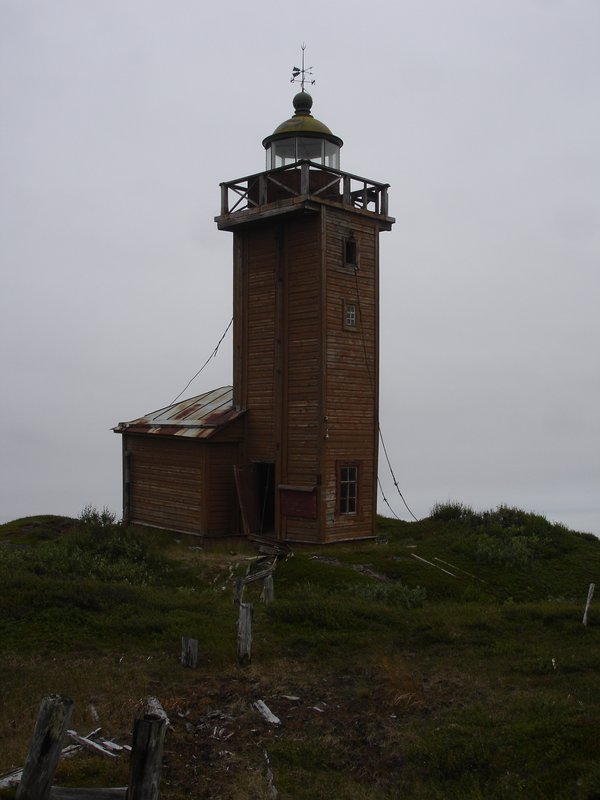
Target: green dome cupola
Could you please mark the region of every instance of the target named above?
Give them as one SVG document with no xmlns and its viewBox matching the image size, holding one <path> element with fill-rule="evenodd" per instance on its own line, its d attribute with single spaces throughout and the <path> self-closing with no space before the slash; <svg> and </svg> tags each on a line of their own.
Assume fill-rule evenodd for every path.
<svg viewBox="0 0 600 800">
<path fill-rule="evenodd" d="M 343 144 L 342 140 L 333 134 L 326 125 L 312 116 L 311 111 L 313 100 L 309 93 L 303 90 L 292 99 L 295 111 L 293 116 L 278 126 L 272 134 L 262 141 L 266 151 L 266 170 L 289 165 L 302 160 L 309 160 L 329 168 L 340 169 L 340 149 Z"/>
</svg>

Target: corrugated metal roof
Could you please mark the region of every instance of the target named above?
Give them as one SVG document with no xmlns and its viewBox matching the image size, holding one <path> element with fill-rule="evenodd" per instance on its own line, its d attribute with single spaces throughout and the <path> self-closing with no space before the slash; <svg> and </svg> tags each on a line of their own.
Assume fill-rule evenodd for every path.
<svg viewBox="0 0 600 800">
<path fill-rule="evenodd" d="M 159 410 L 152 412 L 129 422 L 120 422 L 113 430 L 118 433 L 137 433 L 207 439 L 212 437 L 220 428 L 241 416 L 245 411 L 233 408 L 233 387 L 225 386 L 179 402 Z"/>
</svg>

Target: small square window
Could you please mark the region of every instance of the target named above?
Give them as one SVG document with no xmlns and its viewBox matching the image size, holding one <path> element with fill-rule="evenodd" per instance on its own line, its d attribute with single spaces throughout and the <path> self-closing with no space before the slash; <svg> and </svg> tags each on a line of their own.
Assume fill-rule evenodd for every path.
<svg viewBox="0 0 600 800">
<path fill-rule="evenodd" d="M 354 465 L 340 465 L 339 470 L 339 484 L 338 488 L 339 506 L 339 515 L 355 515 L 357 511 L 358 487 L 358 466 Z"/>
<path fill-rule="evenodd" d="M 350 303 L 346 302 L 344 305 L 344 327 L 349 328 L 357 328 L 357 307 L 355 303 Z"/>
</svg>

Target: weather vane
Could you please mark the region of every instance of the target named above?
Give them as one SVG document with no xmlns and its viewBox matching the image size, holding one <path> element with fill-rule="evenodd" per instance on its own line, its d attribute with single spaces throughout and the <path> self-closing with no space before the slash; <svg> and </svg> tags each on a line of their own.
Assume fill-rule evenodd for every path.
<svg viewBox="0 0 600 800">
<path fill-rule="evenodd" d="M 304 53 L 306 46 L 303 42 L 301 46 L 302 52 L 302 68 L 293 67 L 292 73 L 292 77 L 290 82 L 301 83 L 301 91 L 304 92 L 304 84 L 308 81 L 311 85 L 315 85 L 315 79 L 309 80 L 312 76 L 312 67 L 305 68 L 305 64 Z"/>
</svg>

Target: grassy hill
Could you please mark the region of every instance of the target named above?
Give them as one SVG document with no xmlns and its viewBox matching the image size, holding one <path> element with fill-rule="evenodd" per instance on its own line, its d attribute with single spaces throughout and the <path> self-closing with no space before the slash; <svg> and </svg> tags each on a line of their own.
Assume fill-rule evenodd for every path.
<svg viewBox="0 0 600 800">
<path fill-rule="evenodd" d="M 55 517 L 27 518 L 0 526 L 0 773 L 22 765 L 41 697 L 54 691 L 75 699 L 72 727 L 84 734 L 101 724 L 105 735 L 127 743 L 139 701 L 151 694 L 158 696 L 173 721 L 165 742 L 163 798 L 268 798 L 268 768 L 281 798 L 419 798 L 470 799 L 600 798 L 600 741 L 597 734 L 600 708 L 600 597 L 593 603 L 587 628 L 581 621 L 590 582 L 600 582 L 600 541 L 591 535 L 572 532 L 537 515 L 503 507 L 480 515 L 458 503 L 435 506 L 430 518 L 411 524 L 380 518 L 378 541 L 294 551 L 275 572 L 275 601 L 265 608 L 254 583 L 245 590 L 255 606 L 252 664 L 242 668 L 236 664 L 236 609 L 232 602 L 234 577 L 243 574 L 255 553 L 244 543 L 202 550 L 192 538 L 120 527 L 110 516 L 86 509 L 79 521 Z M 61 785 L 124 785 L 128 767 L 83 755 L 61 762 L 57 779 Z M 199 669 L 184 669 L 178 662 L 181 634 L 200 641 Z M 269 726 L 250 705 L 261 698 L 281 720 L 281 726 Z"/>
</svg>

